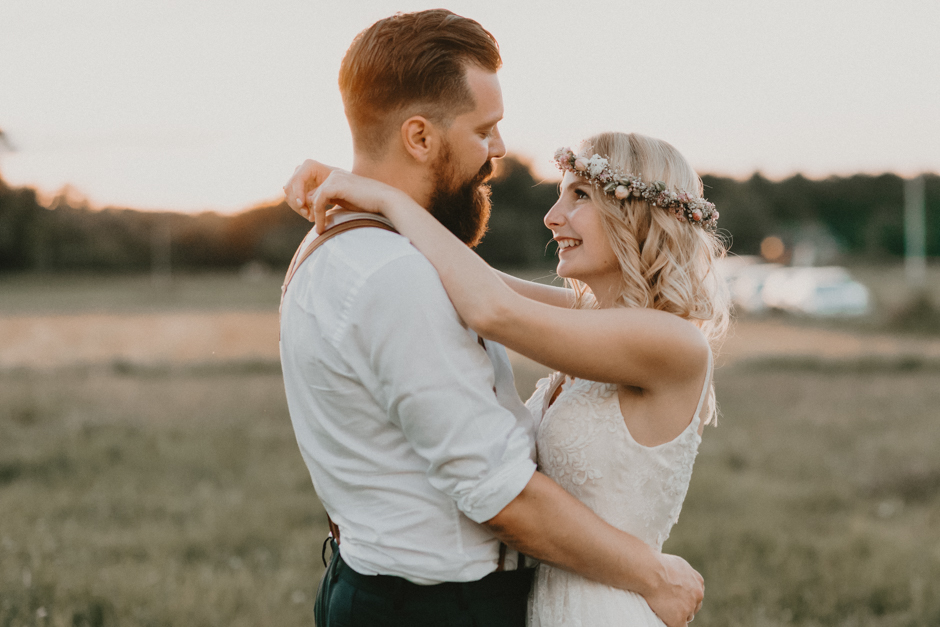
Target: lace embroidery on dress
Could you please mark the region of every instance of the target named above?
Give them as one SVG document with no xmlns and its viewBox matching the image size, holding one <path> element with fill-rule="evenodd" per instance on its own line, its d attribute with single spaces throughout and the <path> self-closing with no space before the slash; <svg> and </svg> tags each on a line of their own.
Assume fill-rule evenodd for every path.
<svg viewBox="0 0 940 627">
<path fill-rule="evenodd" d="M 539 430 L 538 438 L 552 443 L 544 448 L 544 456 L 539 455 L 539 463 L 544 472 L 570 493 L 580 498 L 584 484 L 603 478 L 603 470 L 593 463 L 589 452 L 592 445 L 600 435 L 617 433 L 617 424 L 609 420 L 604 420 L 594 410 L 609 393 L 608 386 L 578 379 L 572 380 L 548 410 Z M 549 418 L 552 412 L 561 412 L 570 417 L 571 423 L 563 423 L 563 429 L 557 429 L 557 424 Z"/>
<path fill-rule="evenodd" d="M 633 439 L 623 419 L 615 386 L 579 379 L 568 382 L 549 407 L 550 396 L 559 383 L 558 376 L 542 380 L 527 405 L 539 424 L 537 432 L 538 461 L 540 470 L 588 506 L 610 524 L 639 538 L 659 551 L 677 520 L 687 491 L 701 438 L 698 433 L 700 414 L 711 380 L 711 355 L 699 404 L 690 423 L 682 433 L 672 441 L 653 447 L 642 446 Z M 530 625 L 534 627 L 602 627 L 606 625 L 663 625 L 640 596 L 591 582 L 577 575 L 542 564 L 538 567 L 530 603 Z"/>
</svg>

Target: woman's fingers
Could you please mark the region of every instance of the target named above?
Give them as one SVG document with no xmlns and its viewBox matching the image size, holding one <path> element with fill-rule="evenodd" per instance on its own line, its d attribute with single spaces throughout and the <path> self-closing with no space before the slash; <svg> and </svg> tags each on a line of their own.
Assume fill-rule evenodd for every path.
<svg viewBox="0 0 940 627">
<path fill-rule="evenodd" d="M 326 228 L 327 212 L 337 205 L 347 211 L 366 212 L 376 214 L 382 213 L 384 205 L 396 194 L 403 194 L 399 190 L 374 180 L 357 176 L 343 170 L 330 168 L 321 164 L 315 164 L 320 168 L 321 182 L 305 196 L 305 208 L 298 210 L 299 214 L 316 223 L 316 231 L 321 234 Z"/>
<path fill-rule="evenodd" d="M 329 175 L 333 168 L 313 160 L 308 159 L 296 168 L 294 173 L 283 188 L 288 206 L 293 210 L 309 220 L 309 211 L 304 211 L 305 208 L 309 209 L 308 199 L 308 192 L 320 186 Z"/>
<path fill-rule="evenodd" d="M 310 213 L 315 223 L 315 227 L 318 234 L 322 234 L 326 228 L 326 212 L 335 205 L 334 204 L 340 198 L 334 198 L 339 192 L 341 172 L 329 174 L 320 186 L 308 196 L 310 208 Z"/>
<path fill-rule="evenodd" d="M 294 172 L 283 188 L 288 206 L 297 213 L 304 206 L 306 173 L 304 169 L 306 162 L 296 167 Z"/>
</svg>

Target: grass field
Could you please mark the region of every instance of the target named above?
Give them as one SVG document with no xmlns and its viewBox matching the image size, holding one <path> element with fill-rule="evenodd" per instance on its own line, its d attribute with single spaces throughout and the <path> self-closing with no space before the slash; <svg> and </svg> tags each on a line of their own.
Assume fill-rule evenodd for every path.
<svg viewBox="0 0 940 627">
<path fill-rule="evenodd" d="M 319 553 L 326 522 L 293 439 L 278 369 L 269 362 L 232 362 L 199 367 L 141 368 L 119 363 L 52 369 L 16 369 L 0 372 L 0 626 L 203 626 L 310 625 L 315 588 L 321 568 Z M 722 425 L 706 432 L 683 514 L 665 549 L 687 557 L 706 577 L 706 602 L 695 626 L 940 626 L 940 389 L 936 362 L 837 363 L 765 359 L 734 364 L 716 373 Z M 76 309 L 74 298 L 84 298 L 84 310 L 120 310 L 137 302 L 101 285 L 93 298 L 59 284 L 59 295 L 34 296 L 35 283 L 16 286 L 0 281 L 0 295 L 16 294 L 2 309 L 18 313 Z M 204 289 L 178 288 L 184 295 L 171 307 L 155 296 L 149 308 L 232 307 L 240 300 L 205 277 Z M 525 393 L 542 371 L 519 361 L 517 379 Z M 247 302 L 269 303 L 270 295 Z"/>
</svg>

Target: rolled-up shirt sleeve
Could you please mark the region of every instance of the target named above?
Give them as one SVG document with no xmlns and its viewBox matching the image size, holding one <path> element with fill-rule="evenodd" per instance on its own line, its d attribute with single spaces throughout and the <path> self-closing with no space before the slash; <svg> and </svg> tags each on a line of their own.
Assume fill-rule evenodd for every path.
<svg viewBox="0 0 940 627">
<path fill-rule="evenodd" d="M 389 420 L 398 425 L 418 455 L 427 461 L 427 479 L 433 487 L 451 497 L 460 511 L 477 523 L 491 519 L 521 493 L 535 471 L 530 434 L 521 427 L 511 412 L 497 402 L 492 363 L 455 311 L 432 265 L 417 253 L 395 259 L 367 277 L 348 306 L 350 325 L 344 332 L 367 356 L 368 372 L 359 373 L 378 402 L 386 409 Z"/>
</svg>

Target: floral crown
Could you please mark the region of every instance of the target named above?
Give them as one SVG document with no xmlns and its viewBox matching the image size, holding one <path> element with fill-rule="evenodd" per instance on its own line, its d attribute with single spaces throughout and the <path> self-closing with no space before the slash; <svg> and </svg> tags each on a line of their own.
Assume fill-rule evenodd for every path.
<svg viewBox="0 0 940 627">
<path fill-rule="evenodd" d="M 600 186 L 606 194 L 612 196 L 618 200 L 624 200 L 632 196 L 641 198 L 652 205 L 673 211 L 679 221 L 699 226 L 709 231 L 716 231 L 719 214 L 714 204 L 700 197 L 692 196 L 685 192 L 677 193 L 666 189 L 665 182 L 659 181 L 647 184 L 638 175 L 618 173 L 612 170 L 607 159 L 597 154 L 587 157 L 578 156 L 569 148 L 560 148 L 555 152 L 554 161 L 559 170 L 569 171 Z"/>
</svg>

